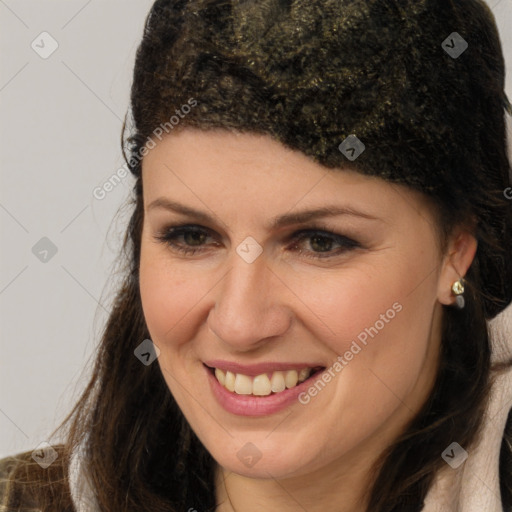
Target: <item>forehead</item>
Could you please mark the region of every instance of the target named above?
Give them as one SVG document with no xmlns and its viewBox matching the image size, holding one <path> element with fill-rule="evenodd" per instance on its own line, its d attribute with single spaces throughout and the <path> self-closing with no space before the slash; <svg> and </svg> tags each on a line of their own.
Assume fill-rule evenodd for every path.
<svg viewBox="0 0 512 512">
<path fill-rule="evenodd" d="M 319 164 L 299 151 L 294 151 L 268 136 L 250 133 L 235 133 L 222 130 L 208 131 L 186 129 L 163 138 L 144 158 L 142 166 L 144 201 L 146 206 L 158 197 L 179 198 L 200 208 L 208 207 L 213 209 L 236 208 L 239 213 L 246 211 L 269 215 L 330 204 L 351 206 L 376 217 L 391 219 L 411 212 L 422 213 L 428 205 L 423 194 L 404 186 L 388 182 L 378 177 L 364 175 L 351 166 L 341 169 L 330 169 Z"/>
</svg>

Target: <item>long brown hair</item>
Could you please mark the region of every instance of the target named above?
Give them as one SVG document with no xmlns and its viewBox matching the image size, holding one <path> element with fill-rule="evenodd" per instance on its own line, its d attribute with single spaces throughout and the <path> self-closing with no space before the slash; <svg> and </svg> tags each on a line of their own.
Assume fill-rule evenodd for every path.
<svg viewBox="0 0 512 512">
<path fill-rule="evenodd" d="M 434 387 L 424 406 L 376 463 L 367 512 L 419 512 L 435 475 L 445 463 L 439 455 L 454 440 L 467 449 L 478 440 L 491 385 L 498 372 L 509 368 L 511 361 L 492 371 L 487 321 L 503 310 L 512 299 L 512 241 L 512 210 L 503 192 L 510 184 L 505 125 L 504 61 L 493 16 L 483 1 L 413 0 L 406 2 L 387 0 L 261 0 L 255 1 L 157 0 L 148 17 L 136 60 L 131 100 L 131 131 L 124 143 L 127 164 L 135 179 L 130 207 L 133 211 L 124 239 L 119 271 L 123 277 L 99 345 L 90 381 L 75 407 L 57 431 L 65 432 L 58 459 L 45 471 L 32 461 L 19 465 L 15 476 L 24 490 L 44 511 L 71 510 L 67 473 L 70 454 L 83 441 L 86 447 L 82 462 L 87 465 L 100 510 L 121 512 L 215 511 L 214 460 L 196 436 L 174 400 L 156 363 L 144 367 L 132 352 L 149 335 L 141 305 L 138 277 L 143 216 L 141 151 L 163 134 L 189 127 L 265 133 L 333 169 L 348 165 L 337 145 L 352 133 L 366 144 L 366 151 L 350 164 L 352 168 L 421 190 L 431 199 L 442 251 L 455 227 L 474 217 L 478 251 L 467 273 L 464 310 L 444 306 L 440 363 Z M 509 415 L 500 458 L 500 483 L 504 509 L 512 510 L 512 419 Z M 466 55 L 449 56 L 442 46 L 444 38 L 456 31 L 471 40 Z M 181 110 L 178 122 L 170 118 L 180 106 L 191 105 L 190 98 L 195 98 L 195 107 Z"/>
</svg>

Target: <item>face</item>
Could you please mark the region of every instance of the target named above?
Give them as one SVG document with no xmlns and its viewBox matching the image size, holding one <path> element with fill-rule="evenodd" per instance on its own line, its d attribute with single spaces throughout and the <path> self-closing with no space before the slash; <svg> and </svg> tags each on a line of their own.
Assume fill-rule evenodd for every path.
<svg viewBox="0 0 512 512">
<path fill-rule="evenodd" d="M 194 431 L 222 468 L 253 478 L 282 478 L 360 468 L 398 435 L 427 399 L 437 371 L 441 315 L 440 290 L 452 284 L 446 280 L 430 211 L 419 192 L 347 169 L 329 169 L 263 135 L 185 130 L 163 139 L 143 161 L 144 218 L 140 268 L 140 290 L 145 318 L 153 342 L 161 350 L 157 360 L 168 386 Z M 225 370 L 217 373 L 224 386 L 219 383 L 209 366 Z"/>
</svg>

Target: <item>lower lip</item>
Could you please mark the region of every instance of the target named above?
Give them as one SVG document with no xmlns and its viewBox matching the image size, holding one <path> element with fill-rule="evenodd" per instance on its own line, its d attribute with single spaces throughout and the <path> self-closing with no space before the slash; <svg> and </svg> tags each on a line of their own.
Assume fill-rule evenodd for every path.
<svg viewBox="0 0 512 512">
<path fill-rule="evenodd" d="M 298 396 L 310 386 L 312 377 L 317 378 L 324 370 L 319 370 L 299 385 L 281 392 L 265 396 L 243 395 L 231 392 L 221 385 L 212 373 L 209 368 L 204 365 L 212 392 L 221 406 L 230 413 L 242 416 L 263 416 L 275 413 L 298 401 Z"/>
</svg>

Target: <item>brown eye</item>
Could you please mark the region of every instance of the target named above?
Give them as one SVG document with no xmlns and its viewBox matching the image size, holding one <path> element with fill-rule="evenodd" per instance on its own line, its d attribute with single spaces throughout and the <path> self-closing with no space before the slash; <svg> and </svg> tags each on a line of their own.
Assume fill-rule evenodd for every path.
<svg viewBox="0 0 512 512">
<path fill-rule="evenodd" d="M 172 227 L 165 229 L 154 237 L 159 241 L 166 244 L 173 249 L 184 254 L 194 254 L 202 251 L 208 239 L 209 238 L 213 238 L 206 229 L 197 226 L 187 225 L 183 226 Z"/>
<path fill-rule="evenodd" d="M 204 232 L 194 231 L 188 231 L 183 233 L 183 240 L 184 240 L 186 244 L 195 246 L 200 245 L 204 242 L 207 237 L 207 236 Z"/>
<path fill-rule="evenodd" d="M 302 255 L 312 258 L 325 258 L 337 256 L 354 248 L 361 247 L 358 242 L 345 236 L 327 231 L 315 229 L 311 229 L 298 232 L 294 236 L 294 241 L 291 247 L 296 250 Z M 305 250 L 302 248 L 306 246 Z"/>
<path fill-rule="evenodd" d="M 327 238 L 329 237 L 314 235 L 316 236 L 311 237 L 310 245 L 314 251 L 323 252 L 327 252 L 332 250 L 333 241 L 332 238 Z"/>
</svg>

